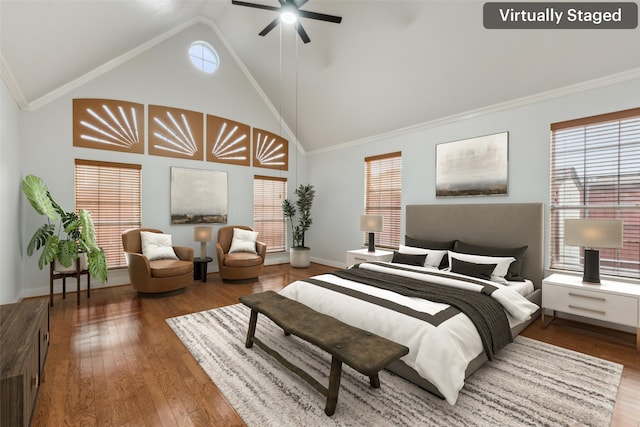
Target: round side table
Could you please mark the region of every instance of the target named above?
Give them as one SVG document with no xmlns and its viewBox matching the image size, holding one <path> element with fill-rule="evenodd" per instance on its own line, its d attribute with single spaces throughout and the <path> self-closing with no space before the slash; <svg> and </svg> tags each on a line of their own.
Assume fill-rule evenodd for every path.
<svg viewBox="0 0 640 427">
<path fill-rule="evenodd" d="M 202 282 L 206 282 L 207 276 L 207 266 L 210 261 L 214 260 L 210 257 L 201 258 L 199 257 L 193 259 L 194 265 L 194 280 L 201 280 Z"/>
</svg>

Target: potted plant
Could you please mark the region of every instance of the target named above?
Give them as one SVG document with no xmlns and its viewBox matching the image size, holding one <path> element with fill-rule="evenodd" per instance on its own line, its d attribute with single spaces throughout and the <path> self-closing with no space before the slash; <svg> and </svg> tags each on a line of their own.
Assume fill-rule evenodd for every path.
<svg viewBox="0 0 640 427">
<path fill-rule="evenodd" d="M 47 218 L 47 222 L 36 230 L 27 247 L 27 253 L 30 257 L 35 251 L 42 249 L 38 262 L 39 269 L 57 260 L 62 267 L 56 267 L 56 272 L 65 267 L 72 271 L 76 271 L 76 260 L 86 257 L 87 263 L 86 267 L 92 276 L 105 283 L 107 277 L 107 266 L 105 254 L 97 245 L 93 223 L 89 211 L 82 209 L 77 213 L 64 211 L 52 197 L 42 178 L 29 174 L 22 182 L 22 190 L 33 208 L 40 214 Z"/>
<path fill-rule="evenodd" d="M 310 262 L 310 248 L 305 246 L 305 232 L 308 231 L 312 223 L 310 212 L 315 195 L 315 191 L 313 185 L 300 185 L 295 192 L 298 198 L 295 204 L 285 198 L 282 204 L 282 208 L 285 219 L 290 222 L 292 239 L 292 245 L 290 249 L 290 262 L 293 267 L 298 268 L 305 268 L 309 266 Z M 298 218 L 298 225 L 294 225 L 296 215 Z"/>
</svg>

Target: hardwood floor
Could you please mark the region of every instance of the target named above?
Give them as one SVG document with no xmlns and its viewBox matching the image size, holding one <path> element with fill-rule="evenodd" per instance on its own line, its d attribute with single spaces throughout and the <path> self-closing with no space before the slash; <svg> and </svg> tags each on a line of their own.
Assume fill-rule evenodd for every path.
<svg viewBox="0 0 640 427">
<path fill-rule="evenodd" d="M 209 274 L 207 283 L 196 281 L 181 294 L 160 298 L 140 298 L 130 285 L 92 290 L 90 300 L 82 293 L 80 307 L 72 291 L 64 301 L 57 294 L 50 312 L 51 338 L 50 349 L 32 426 L 242 426 L 243 422 L 165 322 L 167 318 L 237 303 L 240 295 L 267 290 L 279 290 L 294 280 L 334 270 L 330 267 L 314 264 L 308 269 L 294 269 L 286 264 L 266 267 L 258 282 L 238 284 L 224 284 L 216 273 Z M 640 355 L 635 350 L 635 336 L 586 326 L 562 320 L 558 320 L 543 330 L 538 320 L 522 334 L 529 337 L 624 364 L 624 370 L 612 425 L 640 427 Z"/>
</svg>

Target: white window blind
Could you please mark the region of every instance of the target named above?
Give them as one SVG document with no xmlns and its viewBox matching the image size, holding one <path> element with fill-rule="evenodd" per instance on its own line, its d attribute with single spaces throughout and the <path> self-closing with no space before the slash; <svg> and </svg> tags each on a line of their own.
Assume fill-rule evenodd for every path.
<svg viewBox="0 0 640 427">
<path fill-rule="evenodd" d="M 384 231 L 375 233 L 376 246 L 388 248 L 398 248 L 400 243 L 402 206 L 402 162 L 401 151 L 365 158 L 365 214 L 384 216 Z M 366 232 L 363 240 L 366 244 Z"/>
<path fill-rule="evenodd" d="M 75 188 L 76 210 L 85 209 L 90 211 L 96 234 L 97 242 L 105 253 L 108 267 L 113 268 L 126 267 L 121 237 L 122 232 L 130 228 L 136 228 L 141 226 L 141 165 L 92 161 L 75 159 Z"/>
<path fill-rule="evenodd" d="M 623 247 L 619 249 L 600 249 L 600 274 L 640 278 L 640 108 L 620 112 L 551 124 L 551 184 L 550 223 L 551 268 L 578 271 L 583 271 L 583 248 L 564 245 L 564 220 L 570 218 L 619 219 L 623 220 Z"/>
<path fill-rule="evenodd" d="M 259 240 L 263 242 L 267 245 L 267 252 L 283 252 L 286 248 L 286 228 L 285 219 L 282 210 L 282 203 L 285 198 L 287 180 L 284 178 L 254 175 L 254 230 L 259 232 Z"/>
</svg>

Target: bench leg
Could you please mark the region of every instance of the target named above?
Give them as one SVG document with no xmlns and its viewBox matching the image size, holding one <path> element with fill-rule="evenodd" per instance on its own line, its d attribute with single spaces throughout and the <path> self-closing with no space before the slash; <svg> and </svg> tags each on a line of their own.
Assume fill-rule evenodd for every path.
<svg viewBox="0 0 640 427">
<path fill-rule="evenodd" d="M 374 388 L 380 388 L 380 384 L 379 377 L 378 373 L 374 373 L 376 374 L 370 376 L 370 385 Z"/>
<path fill-rule="evenodd" d="M 249 327 L 245 344 L 246 348 L 251 348 L 253 345 L 253 339 L 255 334 L 256 326 L 257 322 L 258 312 L 254 310 L 251 310 L 250 321 L 249 323 Z"/>
<path fill-rule="evenodd" d="M 327 396 L 327 400 L 325 410 L 325 414 L 328 416 L 334 415 L 337 403 L 339 389 L 340 385 L 341 375 L 342 362 L 338 359 L 332 355 L 332 360 L 329 380 L 329 384 Z"/>
</svg>

